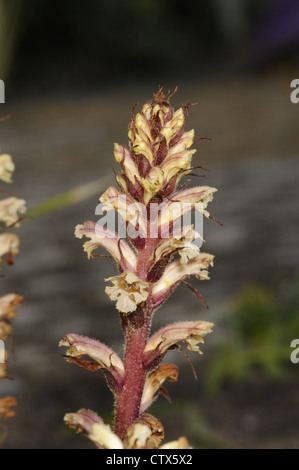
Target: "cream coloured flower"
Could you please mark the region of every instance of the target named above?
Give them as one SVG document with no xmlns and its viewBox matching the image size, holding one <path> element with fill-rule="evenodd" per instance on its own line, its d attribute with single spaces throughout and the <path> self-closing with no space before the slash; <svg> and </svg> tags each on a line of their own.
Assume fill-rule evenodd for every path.
<svg viewBox="0 0 299 470">
<path fill-rule="evenodd" d="M 168 144 L 169 144 L 172 138 L 174 138 L 183 127 L 185 122 L 185 117 L 184 112 L 182 108 L 179 108 L 174 114 L 172 119 L 165 124 L 161 131 L 161 134 L 165 137 Z"/>
<path fill-rule="evenodd" d="M 121 164 L 123 171 L 125 175 L 132 184 L 135 185 L 136 183 L 136 179 L 140 178 L 138 167 L 135 161 L 131 155 L 128 149 L 116 143 L 114 145 L 114 152 L 115 160 L 119 163 Z"/>
<path fill-rule="evenodd" d="M 25 200 L 12 197 L 9 198 L 3 199 L 0 203 L 0 221 L 5 222 L 7 227 L 14 224 L 17 228 L 20 225 L 17 222 L 22 214 L 26 212 L 25 204 L 26 204 Z"/>
<path fill-rule="evenodd" d="M 0 154 L 0 179 L 5 182 L 8 183 L 12 183 L 12 174 L 15 170 L 15 166 L 10 155 L 6 154 L 2 154 L 1 156 Z"/>
<path fill-rule="evenodd" d="M 146 223 L 144 211 L 144 206 L 134 200 L 129 196 L 121 192 L 117 189 L 113 187 L 109 187 L 103 194 L 100 198 L 100 202 L 103 204 L 102 207 L 103 211 L 107 211 L 114 210 L 118 212 L 122 219 L 130 225 L 136 230 L 138 226 L 138 231 L 141 237 L 146 238 Z"/>
<path fill-rule="evenodd" d="M 91 410 L 82 409 L 75 413 L 66 413 L 64 420 L 68 426 L 75 429 L 79 432 L 85 431 L 88 437 L 95 445 L 99 449 L 112 449 L 116 450 L 127 449 L 167 448 L 174 449 L 172 448 L 181 449 L 190 448 L 186 438 L 182 437 L 176 441 L 169 442 L 160 447 L 159 444 L 164 436 L 164 432 L 163 427 L 159 421 L 152 416 L 145 414 L 129 427 L 124 439 L 120 439 L 112 430 L 110 426 L 105 424 L 99 416 Z"/>
<path fill-rule="evenodd" d="M 141 180 L 144 190 L 144 202 L 147 206 L 148 203 L 155 194 L 159 193 L 163 186 L 164 182 L 164 175 L 163 170 L 158 167 L 153 167 L 150 171 L 146 178 L 142 178 Z"/>
<path fill-rule="evenodd" d="M 2 233 L 4 234 L 0 234 L 0 259 L 1 259 L 3 255 L 7 254 L 11 256 L 15 255 L 19 253 L 19 238 L 17 235 L 10 233 Z"/>
<path fill-rule="evenodd" d="M 161 278 L 154 284 L 152 292 L 154 298 L 159 295 L 175 286 L 179 282 L 185 278 L 192 275 L 196 276 L 200 280 L 209 280 L 209 274 L 206 268 L 213 264 L 214 256 L 207 253 L 200 253 L 194 257 L 187 262 L 183 263 L 179 260 L 174 261 L 167 266 Z"/>
<path fill-rule="evenodd" d="M 177 192 L 173 195 L 171 199 L 162 205 L 159 216 L 159 224 L 161 232 L 161 236 L 164 238 L 169 232 L 169 227 L 177 222 L 185 214 L 195 209 L 207 217 L 211 214 L 206 209 L 209 202 L 213 201 L 213 194 L 218 190 L 215 188 L 204 186 L 200 186 Z"/>
<path fill-rule="evenodd" d="M 175 231 L 173 237 L 163 240 L 157 247 L 153 256 L 156 262 L 162 258 L 172 253 L 177 252 L 180 256 L 180 260 L 183 264 L 196 257 L 199 253 L 199 246 L 193 243 L 192 243 L 195 239 L 202 238 L 198 232 L 194 230 L 193 226 L 187 226 Z"/>
<path fill-rule="evenodd" d="M 170 449 L 168 450 L 175 449 L 190 449 L 190 445 L 185 437 L 182 437 L 178 439 L 179 440 L 169 442 L 164 444 L 165 445 L 160 446 L 160 449 Z"/>
<path fill-rule="evenodd" d="M 112 301 L 117 301 L 116 308 L 121 312 L 125 313 L 129 313 L 135 311 L 140 303 L 146 300 L 148 296 L 148 283 L 140 279 L 133 273 L 129 271 L 125 271 L 125 272 L 117 276 L 111 277 L 104 280 L 113 282 L 113 286 L 107 286 L 105 291 Z"/>
<path fill-rule="evenodd" d="M 175 345 L 181 342 L 186 342 L 188 350 L 197 352 L 201 354 L 198 343 L 204 343 L 204 336 L 212 331 L 213 323 L 204 321 L 187 321 L 185 322 L 179 322 L 167 325 L 152 335 L 149 339 L 144 350 L 144 364 L 149 367 L 152 364 L 160 357 L 162 359 L 166 352 Z"/>
<path fill-rule="evenodd" d="M 94 339 L 87 337 L 75 334 L 68 334 L 60 341 L 59 346 L 65 346 L 69 348 L 66 353 L 66 356 L 71 357 L 79 357 L 86 355 L 90 357 L 98 363 L 101 367 L 106 369 L 113 370 L 113 373 L 116 372 L 119 378 L 123 378 L 124 374 L 124 368 L 122 360 L 119 357 L 113 350 L 104 344 Z"/>
<path fill-rule="evenodd" d="M 111 429 L 109 425 L 95 423 L 92 427 L 91 432 L 88 437 L 95 443 L 106 449 L 124 449 L 123 444 L 121 440 Z"/>
<path fill-rule="evenodd" d="M 93 251 L 101 247 L 105 248 L 115 260 L 124 270 L 128 269 L 135 272 L 137 265 L 137 259 L 135 254 L 129 245 L 114 232 L 90 221 L 86 221 L 83 225 L 77 225 L 75 231 L 75 236 L 81 239 L 84 236 L 90 238 L 90 241 L 85 242 L 83 246 L 84 251 L 86 252 L 89 259 L 92 255 Z"/>
<path fill-rule="evenodd" d="M 15 310 L 22 301 L 24 297 L 19 295 L 12 293 L 0 297 L 0 319 L 4 318 L 4 317 L 10 320 L 14 319 L 16 316 L 16 312 Z"/>
<path fill-rule="evenodd" d="M 161 365 L 151 373 L 148 373 L 145 383 L 140 407 L 140 412 L 143 413 L 148 409 L 155 400 L 159 391 L 166 380 L 172 382 L 176 382 L 178 379 L 179 368 L 176 365 L 167 363 Z"/>
</svg>

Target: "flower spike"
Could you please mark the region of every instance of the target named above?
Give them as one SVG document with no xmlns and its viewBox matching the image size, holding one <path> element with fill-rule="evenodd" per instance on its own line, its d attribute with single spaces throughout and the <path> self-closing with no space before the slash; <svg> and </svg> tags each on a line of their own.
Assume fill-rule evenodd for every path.
<svg viewBox="0 0 299 470">
<path fill-rule="evenodd" d="M 117 264 L 118 273 L 104 280 L 110 283 L 105 289 L 106 294 L 116 303 L 125 342 L 123 361 L 110 348 L 95 340 L 74 334 L 66 335 L 60 344 L 69 347 L 66 356 L 67 360 L 92 370 L 102 369 L 115 398 L 114 422 L 112 426 L 107 425 L 94 413 L 87 409 L 66 415 L 65 420 L 68 425 L 86 433 L 98 448 L 115 449 L 189 449 L 190 445 L 185 437 L 161 445 L 164 435 L 164 429 L 160 421 L 146 412 L 160 394 L 170 400 L 163 383 L 178 381 L 178 368 L 175 364 L 161 363 L 169 350 L 180 348 L 180 343 L 186 343 L 189 350 L 201 353 L 198 344 L 203 343 L 206 335 L 212 331 L 213 323 L 204 321 L 182 321 L 168 325 L 150 336 L 151 321 L 154 313 L 180 284 L 184 284 L 206 305 L 198 291 L 185 280 L 193 275 L 198 281 L 209 280 L 209 267 L 213 265 L 214 256 L 201 251 L 202 238 L 197 215 L 193 224 L 185 219 L 195 212 L 212 220 L 207 206 L 213 199 L 216 188 L 205 186 L 190 187 L 180 183 L 182 178 L 201 166 L 191 163 L 194 156 L 194 130 L 185 130 L 190 103 L 174 111 L 170 103 L 171 93 L 165 94 L 161 87 L 137 114 L 133 108 L 128 132 L 129 146 L 114 144 L 114 156 L 121 169 L 115 175 L 119 188 L 110 187 L 99 197 L 107 221 L 114 210 L 124 231 L 116 233 L 114 228 L 89 221 L 77 226 L 75 233 L 78 238 L 88 237 L 83 247 L 89 258 L 95 256 L 94 251 L 100 247 L 105 248 Z M 83 358 L 88 355 L 94 362 Z"/>
</svg>

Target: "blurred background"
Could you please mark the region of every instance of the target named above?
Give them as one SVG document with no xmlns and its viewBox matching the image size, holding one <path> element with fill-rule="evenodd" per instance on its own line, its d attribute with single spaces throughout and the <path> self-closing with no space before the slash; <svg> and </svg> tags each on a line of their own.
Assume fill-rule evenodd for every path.
<svg viewBox="0 0 299 470">
<path fill-rule="evenodd" d="M 199 104 L 191 108 L 187 128 L 194 128 L 197 137 L 209 137 L 213 142 L 199 141 L 194 162 L 210 170 L 204 180 L 194 179 L 194 184 L 205 184 L 219 188 L 209 210 L 225 227 L 204 221 L 204 250 L 216 255 L 215 267 L 211 269 L 211 280 L 197 286 L 209 306 L 207 311 L 182 285 L 154 316 L 153 331 L 171 321 L 200 319 L 215 322 L 214 330 L 203 346 L 203 356 L 189 355 L 199 376 L 196 382 L 185 357 L 176 351 L 167 357 L 180 365 L 179 383 L 166 386 L 173 400 L 171 405 L 161 396 L 150 411 L 163 421 L 167 441 L 185 434 L 195 448 L 299 448 L 299 365 L 290 361 L 290 342 L 299 336 L 298 216 L 299 174 L 299 106 L 290 101 L 291 81 L 299 76 L 299 3 L 295 0 L 202 0 L 181 2 L 177 0 L 63 0 L 0 0 L 0 79 L 5 81 L 6 104 L 1 104 L 0 116 L 13 115 L 0 126 L 1 152 L 12 154 L 16 167 L 14 182 L 8 189 L 28 202 L 28 217 L 17 232 L 21 239 L 21 251 L 12 267 L 2 267 L 2 293 L 13 292 L 26 296 L 14 324 L 16 361 L 10 360 L 8 370 L 14 380 L 1 382 L 1 396 L 9 394 L 17 396 L 16 416 L 7 421 L 8 435 L 3 445 L 5 449 L 28 448 L 94 448 L 90 442 L 67 428 L 63 422 L 64 414 L 82 407 L 94 409 L 109 423 L 113 402 L 102 376 L 66 363 L 57 342 L 67 333 L 73 332 L 98 338 L 122 354 L 122 336 L 115 307 L 104 293 L 104 277 L 115 274 L 115 266 L 108 260 L 87 260 L 80 240 L 74 238 L 74 227 L 87 219 L 96 220 L 95 211 L 99 197 L 109 184 L 114 184 L 112 169 L 118 170 L 113 158 L 113 142 L 127 145 L 127 127 L 133 105 L 149 100 L 161 84 L 166 91 L 179 86 L 172 105 L 194 102 Z"/>
</svg>

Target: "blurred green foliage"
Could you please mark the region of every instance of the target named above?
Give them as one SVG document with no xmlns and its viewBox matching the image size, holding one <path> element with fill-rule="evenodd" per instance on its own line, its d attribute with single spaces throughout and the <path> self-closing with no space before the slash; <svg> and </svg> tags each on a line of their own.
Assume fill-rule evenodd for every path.
<svg viewBox="0 0 299 470">
<path fill-rule="evenodd" d="M 230 337 L 218 346 L 212 358 L 209 362 L 206 375 L 205 387 L 208 392 L 217 391 L 226 381 L 238 381 L 250 378 L 251 373 L 258 373 L 268 378 L 281 378 L 286 376 L 289 370 L 291 349 L 290 344 L 293 339 L 299 337 L 299 281 L 295 281 L 289 288 L 287 292 L 271 289 L 262 285 L 251 285 L 244 288 L 233 302 L 232 312 L 229 316 L 226 326 Z"/>
</svg>

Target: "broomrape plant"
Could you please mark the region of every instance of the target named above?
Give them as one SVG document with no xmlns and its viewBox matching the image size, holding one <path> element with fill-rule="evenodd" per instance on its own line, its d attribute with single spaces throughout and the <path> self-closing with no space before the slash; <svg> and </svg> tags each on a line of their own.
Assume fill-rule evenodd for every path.
<svg viewBox="0 0 299 470">
<path fill-rule="evenodd" d="M 116 449 L 129 448 L 189 448 L 189 443 L 185 437 L 159 447 L 164 437 L 163 425 L 146 411 L 161 393 L 168 397 L 163 385 L 165 381 L 178 381 L 178 368 L 175 364 L 161 363 L 167 351 L 180 348 L 179 343 L 187 343 L 188 350 L 201 353 L 198 344 L 203 343 L 205 335 L 211 332 L 213 324 L 205 321 L 183 321 L 167 325 L 149 337 L 151 322 L 154 313 L 181 283 L 185 284 L 198 298 L 203 301 L 196 288 L 186 282 L 186 278 L 193 276 L 199 280 L 209 280 L 208 269 L 213 263 L 214 256 L 200 251 L 195 240 L 201 237 L 192 225 L 180 225 L 183 215 L 195 210 L 211 219 L 206 207 L 217 189 L 206 186 L 199 186 L 186 189 L 186 185 L 179 187 L 180 179 L 194 170 L 191 165 L 192 156 L 197 150 L 191 149 L 194 139 L 194 130 L 184 131 L 190 103 L 175 111 L 170 104 L 170 92 L 165 96 L 161 88 L 136 116 L 133 109 L 129 127 L 129 149 L 115 143 L 114 155 L 122 170 L 115 178 L 119 188 L 109 187 L 100 198 L 103 211 L 116 211 L 125 224 L 127 241 L 113 230 L 100 224 L 89 221 L 76 227 L 75 234 L 78 238 L 88 238 L 83 247 L 89 258 L 100 256 L 93 252 L 102 246 L 117 263 L 119 274 L 105 280 L 109 283 L 105 290 L 110 299 L 116 303 L 125 342 L 124 358 L 120 358 L 114 350 L 97 340 L 75 334 L 67 334 L 59 344 L 67 347 L 66 360 L 91 370 L 101 369 L 115 398 L 115 412 L 113 429 L 92 411 L 84 409 L 65 415 L 65 422 L 71 427 L 85 432 L 98 448 Z M 87 355 L 92 361 L 82 358 Z"/>
</svg>

